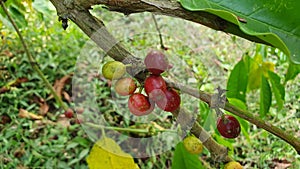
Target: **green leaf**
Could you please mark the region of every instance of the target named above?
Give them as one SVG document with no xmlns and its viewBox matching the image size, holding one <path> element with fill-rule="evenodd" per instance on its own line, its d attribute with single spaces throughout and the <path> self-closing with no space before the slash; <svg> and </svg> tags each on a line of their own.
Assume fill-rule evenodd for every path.
<svg viewBox="0 0 300 169">
<path fill-rule="evenodd" d="M 27 26 L 27 20 L 25 19 L 26 7 L 24 6 L 24 2 L 21 1 L 23 0 L 7 0 L 9 1 L 5 2 L 5 5 L 9 12 L 12 16 L 16 23 L 19 28 L 22 28 Z M 8 24 L 7 19 L 7 17 L 2 8 L 0 8 L 0 13 L 2 16 L 0 18 L 5 25 L 11 27 L 10 22 Z"/>
<path fill-rule="evenodd" d="M 265 117 L 266 115 L 269 111 L 271 104 L 272 98 L 272 94 L 270 86 L 268 80 L 263 76 L 261 76 L 261 80 L 260 97 L 260 115 L 261 117 Z"/>
<path fill-rule="evenodd" d="M 291 62 L 289 64 L 288 70 L 285 76 L 285 82 L 286 82 L 295 78 L 300 72 L 300 64 L 295 64 Z"/>
<path fill-rule="evenodd" d="M 228 148 L 228 153 L 229 155 L 233 155 L 234 153 L 234 148 L 233 143 L 236 141 L 233 139 L 229 139 L 225 138 L 222 136 L 220 134 L 218 130 L 216 130 L 216 133 L 214 135 L 215 140 L 220 144 Z"/>
<path fill-rule="evenodd" d="M 183 143 L 181 142 L 176 145 L 174 154 L 172 162 L 172 169 L 204 169 L 204 167 L 199 159 L 199 156 L 194 154 L 190 154 L 184 147 Z"/>
<path fill-rule="evenodd" d="M 245 104 L 246 100 L 246 92 L 248 80 L 248 73 L 246 69 L 243 59 L 236 64 L 229 77 L 227 84 L 227 88 L 228 92 L 226 94 L 227 97 L 230 98 L 236 98 L 244 102 Z"/>
<path fill-rule="evenodd" d="M 271 84 L 272 90 L 274 94 L 278 108 L 280 111 L 283 107 L 285 95 L 285 91 L 284 87 L 281 83 L 280 80 L 281 80 L 279 76 L 276 74 L 272 72 L 269 72 L 269 76 Z"/>
<path fill-rule="evenodd" d="M 299 12 L 300 1 L 296 0 L 277 1 L 263 0 L 251 0 L 253 1 L 245 0 L 236 1 L 226 0 L 179 0 L 182 6 L 188 10 L 195 11 L 206 11 L 230 22 L 238 26 L 238 27 L 244 34 L 254 36 L 280 49 L 289 56 L 293 62 L 300 63 L 300 52 L 299 48 L 300 44 L 300 29 L 298 25 L 300 24 L 300 10 Z M 225 27 L 225 31 L 230 28 Z"/>
<path fill-rule="evenodd" d="M 9 9 L 9 11 L 16 23 L 19 28 L 23 28 L 27 26 L 27 20 L 25 18 L 25 11 L 24 11 L 16 5 L 12 5 Z"/>
</svg>

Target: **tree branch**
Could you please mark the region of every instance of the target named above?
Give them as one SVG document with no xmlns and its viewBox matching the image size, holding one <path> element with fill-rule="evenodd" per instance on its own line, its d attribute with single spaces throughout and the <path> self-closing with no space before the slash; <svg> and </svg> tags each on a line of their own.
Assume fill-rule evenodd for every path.
<svg viewBox="0 0 300 169">
<path fill-rule="evenodd" d="M 205 23 L 210 23 L 212 27 L 219 28 L 218 23 L 213 19 L 211 23 L 207 20 L 211 17 L 215 20 L 214 16 L 211 16 L 206 13 L 190 13 L 182 9 L 176 2 L 168 0 L 155 1 L 155 5 L 138 0 L 127 0 L 120 1 L 116 0 L 110 1 L 106 0 L 92 0 L 88 1 L 80 0 L 75 0 L 75 3 L 68 7 L 71 4 L 65 4 L 60 0 L 50 0 L 56 8 L 59 16 L 64 17 L 66 16 L 76 24 L 101 48 L 108 53 L 108 55 L 117 60 L 137 66 L 132 67 L 132 71 L 138 70 L 138 72 L 143 72 L 144 68 L 143 64 L 140 59 L 133 56 L 120 44 L 116 40 L 106 29 L 103 23 L 88 12 L 89 5 L 101 3 L 109 6 L 111 10 L 118 10 L 127 13 L 146 11 L 173 15 L 176 14 L 186 17 L 191 20 L 193 18 L 197 15 L 208 15 L 209 17 L 202 18 Z M 226 102 L 224 109 L 236 115 L 241 117 L 279 137 L 294 147 L 300 155 L 300 140 L 292 135 L 283 131 L 277 127 L 265 122 L 259 118 L 246 111 L 240 109 Z M 178 88 L 183 92 L 193 96 L 211 105 L 212 97 L 210 94 L 175 83 L 169 83 L 169 85 Z M 199 127 L 201 125 L 194 124 L 191 132 L 197 136 L 199 136 L 201 132 L 206 132 Z M 141 74 L 140 79 L 146 78 Z M 222 159 L 226 161 L 227 156 Z M 216 149 L 212 149 L 211 151 L 216 151 Z M 173 10 L 177 10 L 175 14 Z M 192 15 L 190 17 L 186 14 Z M 214 144 L 219 144 L 215 142 Z"/>
<path fill-rule="evenodd" d="M 236 35 L 254 42 L 261 43 L 271 46 L 273 46 L 265 41 L 254 36 L 249 35 L 240 30 L 239 26 L 236 25 L 210 13 L 202 11 L 189 11 L 185 9 L 175 0 L 75 0 L 75 4 L 84 8 L 85 9 L 90 9 L 94 5 L 100 4 L 104 5 L 111 11 L 121 12 L 126 15 L 133 13 L 149 12 L 154 13 L 160 15 L 164 15 L 181 18 L 187 20 L 204 25 L 210 28 L 232 34 Z"/>
</svg>

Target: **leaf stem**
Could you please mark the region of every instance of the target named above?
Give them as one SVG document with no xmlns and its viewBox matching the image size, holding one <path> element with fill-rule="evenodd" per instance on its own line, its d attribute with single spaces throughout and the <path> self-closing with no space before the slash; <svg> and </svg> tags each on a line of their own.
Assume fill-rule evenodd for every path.
<svg viewBox="0 0 300 169">
<path fill-rule="evenodd" d="M 23 46 L 29 61 L 33 69 L 37 72 L 39 76 L 45 84 L 48 89 L 49 89 L 51 93 L 54 97 L 55 99 L 64 110 L 68 110 L 68 106 L 66 106 L 62 100 L 57 94 L 52 86 L 46 78 L 41 70 L 40 70 L 38 65 L 36 61 L 31 54 L 28 49 L 27 45 L 15 22 L 9 13 L 6 7 L 4 2 L 1 0 L 0 0 L 1 6 L 3 9 L 6 15 L 7 15 L 9 20 L 12 24 L 14 28 L 20 39 L 22 46 Z"/>
</svg>

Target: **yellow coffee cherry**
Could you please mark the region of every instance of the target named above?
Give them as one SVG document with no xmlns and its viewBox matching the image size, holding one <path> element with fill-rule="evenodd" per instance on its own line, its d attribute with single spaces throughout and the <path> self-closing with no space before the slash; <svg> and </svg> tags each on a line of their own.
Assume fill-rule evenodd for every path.
<svg viewBox="0 0 300 169">
<path fill-rule="evenodd" d="M 232 162 L 227 163 L 224 168 L 225 169 L 243 169 L 243 166 L 239 163 L 235 161 L 230 161 Z"/>
<path fill-rule="evenodd" d="M 190 136 L 186 137 L 183 141 L 184 146 L 186 150 L 192 154 L 200 154 L 202 152 L 203 148 L 203 146 L 200 140 L 194 136 Z"/>
<path fill-rule="evenodd" d="M 121 78 L 125 73 L 126 71 L 126 67 L 122 62 L 116 61 L 110 61 L 106 63 L 105 63 L 102 68 L 102 73 L 105 78 L 110 80 L 117 79 Z"/>
</svg>

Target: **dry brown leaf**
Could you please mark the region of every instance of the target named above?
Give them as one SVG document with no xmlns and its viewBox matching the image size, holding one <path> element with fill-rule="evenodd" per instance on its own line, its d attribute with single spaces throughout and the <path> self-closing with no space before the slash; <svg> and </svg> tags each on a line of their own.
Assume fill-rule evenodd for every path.
<svg viewBox="0 0 300 169">
<path fill-rule="evenodd" d="M 22 78 L 18 78 L 14 80 L 7 83 L 7 84 L 0 88 L 0 94 L 4 93 L 9 91 L 11 87 L 15 86 L 19 86 L 22 82 L 23 83 L 30 81 L 25 77 L 20 77 Z"/>
<path fill-rule="evenodd" d="M 16 79 L 15 83 L 11 85 L 13 86 L 17 86 L 21 84 L 22 83 L 28 82 L 29 81 L 28 78 L 24 77 L 23 77 Z"/>
<path fill-rule="evenodd" d="M 63 91 L 63 93 L 62 93 L 64 97 L 64 99 L 70 103 L 71 101 L 72 103 L 72 98 L 70 96 L 67 92 Z"/>
<path fill-rule="evenodd" d="M 272 160 L 275 166 L 274 169 L 286 169 L 290 167 L 291 165 L 291 164 L 288 160 L 284 159 L 274 159 Z"/>
<path fill-rule="evenodd" d="M 48 113 L 49 109 L 49 105 L 45 102 L 40 104 L 39 113 L 40 115 L 44 116 Z"/>
<path fill-rule="evenodd" d="M 55 81 L 55 83 L 53 87 L 57 95 L 61 98 L 62 96 L 63 89 L 65 85 L 68 81 L 69 80 L 70 80 L 73 74 L 68 74 L 70 75 L 66 75 L 60 79 Z M 53 97 L 52 93 L 48 98 L 47 100 L 53 98 Z"/>
<path fill-rule="evenodd" d="M 48 112 L 50 108 L 50 107 L 44 99 L 37 96 L 35 96 L 32 101 L 38 104 L 39 104 L 40 108 L 39 106 L 39 114 L 43 116 L 45 116 Z"/>
<path fill-rule="evenodd" d="M 6 50 L 0 53 L 8 57 L 13 57 L 15 55 L 13 53 L 8 50 Z"/>
<path fill-rule="evenodd" d="M 9 89 L 9 88 L 5 86 L 4 86 L 0 88 L 0 94 L 4 93 L 10 90 Z"/>
<path fill-rule="evenodd" d="M 27 111 L 28 110 L 23 109 L 19 109 L 19 114 L 17 115 L 21 118 L 28 118 L 34 120 L 39 120 L 43 119 L 43 117 Z"/>
<path fill-rule="evenodd" d="M 59 116 L 57 120 L 57 124 L 58 124 L 64 127 L 69 127 L 70 125 L 70 119 L 67 118 L 63 116 Z"/>
</svg>

